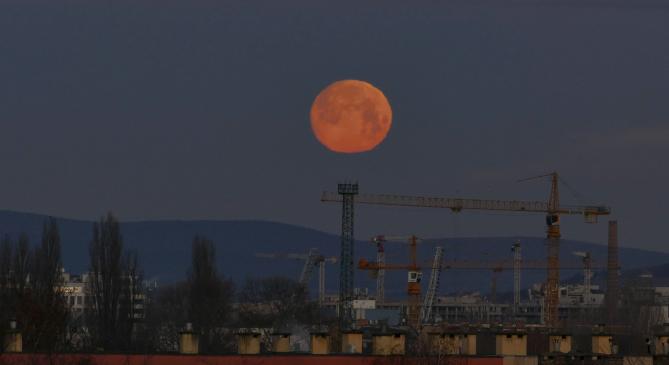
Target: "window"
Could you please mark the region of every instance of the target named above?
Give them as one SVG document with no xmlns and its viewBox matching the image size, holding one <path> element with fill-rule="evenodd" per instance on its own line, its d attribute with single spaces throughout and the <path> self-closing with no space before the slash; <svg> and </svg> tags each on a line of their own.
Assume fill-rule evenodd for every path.
<svg viewBox="0 0 669 365">
<path fill-rule="evenodd" d="M 81 296 L 77 296 L 76 299 L 76 304 L 78 305 L 82 305 L 83 299 L 82 301 L 83 297 Z"/>
</svg>

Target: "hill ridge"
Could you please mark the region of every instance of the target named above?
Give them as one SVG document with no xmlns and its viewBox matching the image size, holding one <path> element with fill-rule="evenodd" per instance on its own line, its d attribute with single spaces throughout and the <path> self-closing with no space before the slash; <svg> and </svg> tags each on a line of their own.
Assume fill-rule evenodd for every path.
<svg viewBox="0 0 669 365">
<path fill-rule="evenodd" d="M 305 252 L 314 246 L 327 256 L 339 256 L 340 239 L 338 235 L 324 232 L 311 228 L 277 221 L 245 219 L 231 220 L 190 220 L 172 219 L 163 220 L 121 221 L 122 233 L 127 247 L 137 251 L 147 278 L 158 279 L 162 284 L 184 279 L 190 262 L 190 242 L 195 234 L 201 234 L 213 240 L 217 248 L 217 260 L 219 271 L 239 284 L 248 276 L 284 275 L 298 277 L 302 263 L 295 260 L 272 260 L 255 258 L 254 254 L 258 252 Z M 449 237 L 428 241 L 419 248 L 420 259 L 430 260 L 435 245 L 444 246 L 445 259 L 478 260 L 511 259 L 510 246 L 518 238 L 523 246 L 523 257 L 530 259 L 545 259 L 544 238 L 527 236 L 505 236 L 501 237 Z M 88 251 L 93 221 L 54 217 L 59 222 L 63 244 L 62 259 L 67 270 L 74 273 L 85 271 L 88 266 Z M 26 231 L 34 245 L 39 241 L 43 222 L 49 216 L 40 214 L 0 210 L 0 234 L 15 235 Z M 457 292 L 471 289 L 487 292 L 490 286 L 490 272 L 459 272 L 448 269 L 443 276 L 441 292 Z M 661 265 L 669 262 L 669 254 L 661 252 L 625 247 L 620 247 L 621 262 L 626 270 Z M 577 262 L 571 255 L 571 251 L 591 251 L 595 261 L 606 261 L 606 245 L 594 242 L 562 240 L 561 260 Z M 387 281 L 386 293 L 391 296 L 404 294 L 407 274 L 400 272 L 388 272 Z M 367 241 L 358 240 L 356 246 L 356 260 L 361 257 L 372 259 L 376 256 L 375 247 Z M 328 265 L 326 271 L 326 286 L 330 292 L 335 292 L 338 284 L 338 265 Z M 406 254 L 404 245 L 394 245 L 388 248 L 388 262 L 401 262 Z M 542 281 L 546 273 L 536 270 L 523 273 L 523 286 Z M 374 280 L 369 279 L 365 273 L 356 272 L 356 286 L 374 288 Z M 500 277 L 498 287 L 500 292 L 511 288 L 511 273 L 503 272 Z M 561 276 L 566 278 L 574 274 L 566 272 Z"/>
</svg>

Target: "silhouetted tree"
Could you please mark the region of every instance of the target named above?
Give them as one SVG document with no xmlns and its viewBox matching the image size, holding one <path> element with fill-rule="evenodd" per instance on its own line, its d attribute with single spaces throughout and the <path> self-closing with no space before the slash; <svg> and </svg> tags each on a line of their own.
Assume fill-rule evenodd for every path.
<svg viewBox="0 0 669 365">
<path fill-rule="evenodd" d="M 90 245 L 89 295 L 92 301 L 89 316 L 88 325 L 91 331 L 93 343 L 97 347 L 101 347 L 105 350 L 125 350 L 130 347 L 133 327 L 137 320 L 133 312 L 132 302 L 136 295 L 141 295 L 139 291 L 141 286 L 136 256 L 124 253 L 123 246 L 123 241 L 118 220 L 109 213 L 93 226 L 93 238 Z"/>
<path fill-rule="evenodd" d="M 27 293 L 27 286 L 32 263 L 32 258 L 28 236 L 22 232 L 19 236 L 14 253 L 10 279 L 10 284 L 14 291 L 17 298 L 23 298 Z"/>
<path fill-rule="evenodd" d="M 12 262 L 12 244 L 11 240 L 9 236 L 5 235 L 0 242 L 0 288 L 8 288 Z"/>
<path fill-rule="evenodd" d="M 0 242 L 0 329 L 5 329 L 9 322 L 14 316 L 13 295 L 13 290 L 10 285 L 10 277 L 12 270 L 12 259 L 13 255 L 12 248 L 12 243 L 10 237 L 5 235 Z"/>
<path fill-rule="evenodd" d="M 31 327 L 33 302 L 30 293 L 29 283 L 30 273 L 32 270 L 33 261 L 28 237 L 25 233 L 21 233 L 12 250 L 13 254 L 9 278 L 10 293 L 10 303 L 11 307 L 10 312 L 13 320 L 16 320 L 19 327 L 23 329 Z M 27 344 L 27 348 L 31 347 Z"/>
<path fill-rule="evenodd" d="M 234 286 L 231 281 L 222 278 L 217 269 L 214 242 L 202 236 L 195 236 L 192 242 L 192 261 L 187 273 L 187 280 L 160 288 L 151 294 L 148 301 L 146 327 L 143 332 L 147 338 L 144 351 L 169 352 L 178 350 L 179 333 L 188 322 L 192 323 L 194 330 L 200 334 L 200 353 L 222 353 L 234 351 L 234 337 L 230 329 Z"/>
<path fill-rule="evenodd" d="M 212 241 L 204 237 L 197 236 L 193 239 L 192 248 L 192 263 L 188 277 L 189 300 L 188 305 L 188 317 L 195 329 L 201 332 L 202 336 L 200 343 L 202 352 L 223 352 L 227 350 L 225 346 L 228 341 L 229 332 L 225 327 L 230 318 L 231 306 L 231 301 L 234 291 L 232 283 L 222 279 L 218 276 L 215 258 L 215 248 Z"/>
<path fill-rule="evenodd" d="M 145 342 L 144 352 L 173 352 L 178 350 L 179 333 L 183 328 L 185 323 L 189 322 L 188 316 L 189 308 L 189 289 L 187 281 L 180 282 L 159 288 L 156 292 L 151 295 L 148 301 L 146 324 L 144 332 Z"/>
<path fill-rule="evenodd" d="M 44 223 L 41 245 L 31 249 L 27 234 L 20 234 L 18 240 L 14 242 L 9 236 L 5 236 L 0 244 L 0 306 L 2 329 L 10 319 L 15 319 L 23 332 L 23 345 L 26 350 L 50 352 L 61 348 L 65 345 L 64 334 L 69 313 L 61 290 L 62 284 L 62 270 L 60 240 L 57 224 L 52 218 Z"/>
<path fill-rule="evenodd" d="M 24 305 L 29 305 L 30 313 L 30 320 L 24 328 L 24 339 L 27 347 L 33 350 L 50 352 L 56 350 L 59 345 L 64 345 L 63 341 L 69 312 L 61 289 L 63 285 L 60 235 L 56 221 L 52 217 L 44 223 L 41 245 L 35 249 L 31 273 L 30 288 L 30 301 Z"/>
<path fill-rule="evenodd" d="M 248 278 L 239 293 L 238 314 L 238 326 L 245 328 L 262 328 L 265 343 L 271 343 L 271 333 L 275 331 L 292 331 L 297 327 L 308 327 L 318 324 L 325 324 L 325 318 L 321 318 L 318 306 L 315 302 L 309 300 L 306 287 L 294 280 L 283 277 L 269 277 L 257 279 Z"/>
<path fill-rule="evenodd" d="M 120 313 L 127 315 L 122 315 L 119 319 L 120 324 L 119 328 L 124 340 L 123 347 L 126 349 L 134 349 L 139 342 L 135 335 L 142 321 L 144 313 L 137 311 L 138 305 L 144 305 L 145 300 L 144 296 L 143 279 L 142 272 L 140 268 L 138 256 L 136 252 L 132 251 L 124 254 L 123 266 L 124 270 L 122 291 L 120 307 Z"/>
</svg>

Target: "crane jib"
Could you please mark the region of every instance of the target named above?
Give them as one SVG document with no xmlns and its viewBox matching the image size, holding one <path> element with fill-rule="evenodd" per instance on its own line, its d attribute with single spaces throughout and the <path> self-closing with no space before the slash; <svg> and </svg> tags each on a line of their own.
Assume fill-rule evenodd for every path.
<svg viewBox="0 0 669 365">
<path fill-rule="evenodd" d="M 360 194 L 354 198 L 355 203 L 361 204 L 395 206 L 437 208 L 446 208 L 457 212 L 463 210 L 490 210 L 518 212 L 549 213 L 549 203 L 538 201 L 494 200 L 455 198 L 427 197 L 383 194 Z M 581 215 L 590 216 L 609 215 L 611 211 L 610 207 L 600 206 L 561 206 L 555 213 L 566 215 Z M 321 202 L 341 202 L 342 198 L 339 194 L 331 192 L 324 192 L 321 198 Z"/>
</svg>

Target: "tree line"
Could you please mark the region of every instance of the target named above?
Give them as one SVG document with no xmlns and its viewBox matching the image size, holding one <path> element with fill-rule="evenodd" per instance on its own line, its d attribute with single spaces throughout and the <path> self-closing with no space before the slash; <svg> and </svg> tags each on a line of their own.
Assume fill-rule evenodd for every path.
<svg viewBox="0 0 669 365">
<path fill-rule="evenodd" d="M 188 322 L 200 336 L 200 353 L 228 353 L 236 351 L 235 330 L 241 328 L 262 328 L 266 330 L 286 330 L 323 323 L 332 319 L 326 318 L 309 296 L 306 288 L 295 281 L 284 277 L 247 278 L 239 289 L 217 269 L 215 242 L 199 234 L 193 238 L 191 263 L 184 280 L 155 288 L 145 286 L 139 255 L 124 246 L 120 222 L 111 212 L 93 224 L 89 250 L 89 266 L 85 282 L 84 313 L 74 313 L 65 290 L 64 273 L 61 255 L 61 238 L 57 222 L 51 218 L 45 221 L 40 244 L 33 247 L 25 233 L 13 238 L 7 235 L 0 241 L 0 329 L 5 329 L 14 320 L 23 335 L 24 350 L 30 352 L 71 352 L 75 351 L 108 352 L 173 352 L 177 350 L 179 333 Z"/>
</svg>

